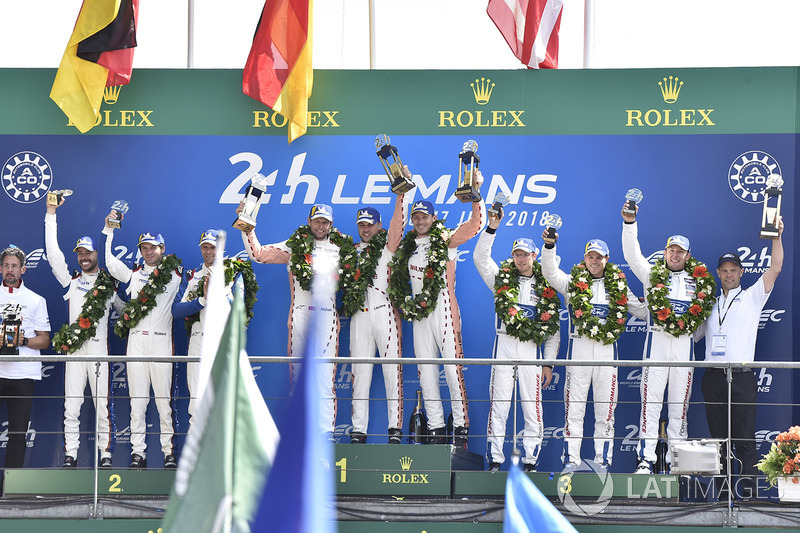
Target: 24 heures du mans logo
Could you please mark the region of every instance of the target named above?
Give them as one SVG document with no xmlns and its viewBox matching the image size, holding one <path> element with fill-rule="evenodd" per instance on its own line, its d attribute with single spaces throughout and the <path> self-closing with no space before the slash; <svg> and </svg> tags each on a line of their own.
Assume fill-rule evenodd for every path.
<svg viewBox="0 0 800 533">
<path fill-rule="evenodd" d="M 626 127 L 689 127 L 716 126 L 711 115 L 714 109 L 684 109 L 679 106 L 674 106 L 677 102 L 684 84 L 678 77 L 670 76 L 662 79 L 658 84 L 663 102 L 669 107 L 646 109 L 626 109 Z"/>
<path fill-rule="evenodd" d="M 112 127 L 154 127 L 153 118 L 153 110 L 136 110 L 114 109 L 101 109 L 100 113 L 95 122 L 95 126 Z M 105 104 L 112 106 L 116 104 L 121 92 L 122 86 L 105 87 L 103 98 Z M 66 125 L 74 126 L 71 121 Z"/>
<path fill-rule="evenodd" d="M 490 127 L 525 127 L 523 120 L 524 110 L 483 109 L 477 108 L 473 109 L 451 110 L 438 110 L 438 127 L 443 128 Z M 489 103 L 496 84 L 487 78 L 480 78 L 469 84 L 477 106 L 485 106 Z"/>
</svg>

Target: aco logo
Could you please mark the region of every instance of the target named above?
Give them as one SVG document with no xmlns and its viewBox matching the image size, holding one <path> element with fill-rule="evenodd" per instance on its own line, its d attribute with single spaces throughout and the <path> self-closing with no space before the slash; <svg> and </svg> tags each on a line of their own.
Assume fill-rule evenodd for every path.
<svg viewBox="0 0 800 533">
<path fill-rule="evenodd" d="M 10 198 L 19 203 L 33 203 L 44 197 L 52 185 L 52 168 L 46 159 L 38 153 L 25 151 L 13 155 L 4 164 L 2 170 L 2 180 L 3 188 Z"/>
<path fill-rule="evenodd" d="M 753 204 L 762 203 L 764 199 L 764 192 L 766 188 L 767 178 L 778 178 L 782 180 L 782 172 L 779 164 L 775 158 L 766 152 L 756 150 L 752 150 L 739 155 L 731 164 L 728 174 L 728 183 L 733 194 L 744 202 Z"/>
</svg>

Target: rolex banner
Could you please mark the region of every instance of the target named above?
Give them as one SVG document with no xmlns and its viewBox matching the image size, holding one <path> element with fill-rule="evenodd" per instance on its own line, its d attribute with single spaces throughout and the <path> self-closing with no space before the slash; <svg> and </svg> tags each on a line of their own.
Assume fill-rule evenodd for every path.
<svg viewBox="0 0 800 533">
<path fill-rule="evenodd" d="M 499 191 L 510 197 L 491 254 L 497 263 L 510 257 L 512 241 L 526 236 L 541 248 L 545 219 L 556 212 L 563 219 L 557 251 L 565 271 L 581 260 L 587 240 L 602 238 L 639 297 L 643 287 L 623 261 L 621 211 L 627 190 L 638 187 L 643 193 L 638 215 L 641 250 L 652 261 L 660 257 L 671 234 L 688 236 L 693 257 L 715 271 L 720 254 L 735 250 L 744 265 L 743 285 L 751 286 L 770 265 L 771 242 L 758 237 L 767 176 L 782 176 L 785 260 L 782 274 L 761 315 L 756 360 L 793 361 L 794 176 L 798 141 L 797 68 L 747 68 L 739 69 L 484 71 L 317 71 L 307 114 L 308 133 L 287 146 L 287 120 L 241 92 L 241 70 L 137 70 L 133 83 L 107 92 L 94 128 L 83 136 L 46 97 L 55 70 L 5 69 L 0 76 L 0 147 L 2 247 L 12 242 L 29 254 L 24 284 L 46 298 L 54 332 L 67 320 L 67 309 L 44 253 L 44 216 L 47 191 L 65 189 L 75 191 L 57 211 L 59 244 L 71 269 L 78 268 L 72 245 L 84 234 L 94 238 L 104 265 L 102 222 L 113 202 L 124 198 L 130 207 L 121 229 L 116 230 L 112 253 L 129 264 L 140 263 L 137 235 L 146 231 L 162 233 L 166 252 L 178 255 L 187 269 L 202 266 L 199 236 L 210 227 L 228 230 L 228 255 L 247 256 L 237 230 L 232 229 L 236 208 L 253 176 L 260 172 L 267 181 L 255 231 L 262 244 L 284 241 L 303 223 L 313 203 L 332 205 L 335 227 L 357 239 L 356 212 L 363 206 L 376 207 L 388 228 L 396 197 L 375 153 L 374 137 L 387 133 L 414 177 L 413 200 L 429 200 L 450 229 L 468 218 L 471 206 L 455 199 L 461 146 L 469 139 L 478 142 L 484 181 L 480 194 L 488 206 Z M 491 358 L 495 339 L 494 302 L 473 264 L 474 238 L 457 249 L 456 293 L 461 315 L 470 426 L 469 450 L 485 454 L 490 367 L 468 364 L 471 358 Z M 253 269 L 261 287 L 246 337 L 249 355 L 286 356 L 288 339 L 287 314 L 291 297 L 285 265 L 255 264 Z M 63 458 L 63 363 L 46 364 L 36 389 L 25 464 L 37 467 L 59 466 Z M 800 412 L 787 406 L 800 400 L 791 370 L 758 368 L 757 446 L 760 453 Z M 641 367 L 621 367 L 618 373 L 613 472 L 633 472 L 639 428 Z M 543 392 L 544 439 L 539 469 L 560 470 L 564 433 L 564 366 L 555 366 L 553 381 Z M 126 465 L 130 454 L 129 404 L 125 363 L 112 364 L 116 427 L 115 465 Z M 284 416 L 291 379 L 285 364 L 253 363 L 255 378 L 277 422 Z M 334 374 L 338 401 L 335 441 L 350 442 L 352 376 L 345 358 Z M 372 388 L 370 401 L 369 442 L 384 443 L 389 428 L 382 371 L 375 369 Z M 619 344 L 620 360 L 642 359 L 646 323 L 628 316 Z M 698 369 L 691 393 L 687 432 L 694 439 L 708 436 Z M 80 466 L 90 466 L 94 412 L 87 400 L 81 416 Z M 404 368 L 405 432 L 420 384 L 414 364 Z M 185 368 L 177 373 L 178 432 L 186 432 L 188 419 Z M 157 415 L 153 404 L 148 415 L 149 466 L 160 467 Z M 338 355 L 349 355 L 349 320 L 342 317 Z M 177 354 L 186 354 L 185 326 L 176 320 L 174 335 Z M 403 327 L 403 357 L 414 358 L 412 325 Z M 568 347 L 566 306 L 562 306 L 560 360 Z M 111 352 L 123 354 L 125 342 L 112 335 Z M 586 410 L 586 436 L 593 432 L 593 408 Z M 592 456 L 590 439 L 585 439 L 583 457 Z M 705 352 L 702 342 L 694 350 L 700 360 Z M 441 373 L 442 397 L 450 398 Z M 0 431 L 8 426 L 2 410 Z M 521 407 L 516 426 L 522 431 Z M 511 436 L 504 451 L 510 458 Z"/>
</svg>

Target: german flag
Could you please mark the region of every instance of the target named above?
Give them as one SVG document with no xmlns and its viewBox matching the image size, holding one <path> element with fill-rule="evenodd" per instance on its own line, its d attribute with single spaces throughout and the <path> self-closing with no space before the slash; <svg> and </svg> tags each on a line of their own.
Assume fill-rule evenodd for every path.
<svg viewBox="0 0 800 533">
<path fill-rule="evenodd" d="M 313 0 L 266 0 L 256 31 L 252 46 L 243 73 L 243 92 L 271 108 L 288 119 L 288 139 L 290 143 L 307 131 L 308 99 L 311 95 L 313 82 L 312 57 L 312 22 Z"/>
<path fill-rule="evenodd" d="M 63 56 L 49 96 L 62 110 L 81 133 L 89 131 L 97 122 L 105 87 L 129 83 L 132 71 L 133 49 L 136 45 L 135 31 L 139 0 L 84 0 L 73 31 Z"/>
</svg>

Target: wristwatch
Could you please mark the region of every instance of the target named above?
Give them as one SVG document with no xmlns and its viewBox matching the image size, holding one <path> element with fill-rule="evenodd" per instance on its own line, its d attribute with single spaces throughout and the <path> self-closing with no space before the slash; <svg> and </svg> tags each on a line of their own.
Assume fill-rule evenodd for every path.
<svg viewBox="0 0 800 533">
<path fill-rule="evenodd" d="M 23 337 L 22 346 L 27 346 L 28 344 L 28 339 L 27 337 Z"/>
</svg>

